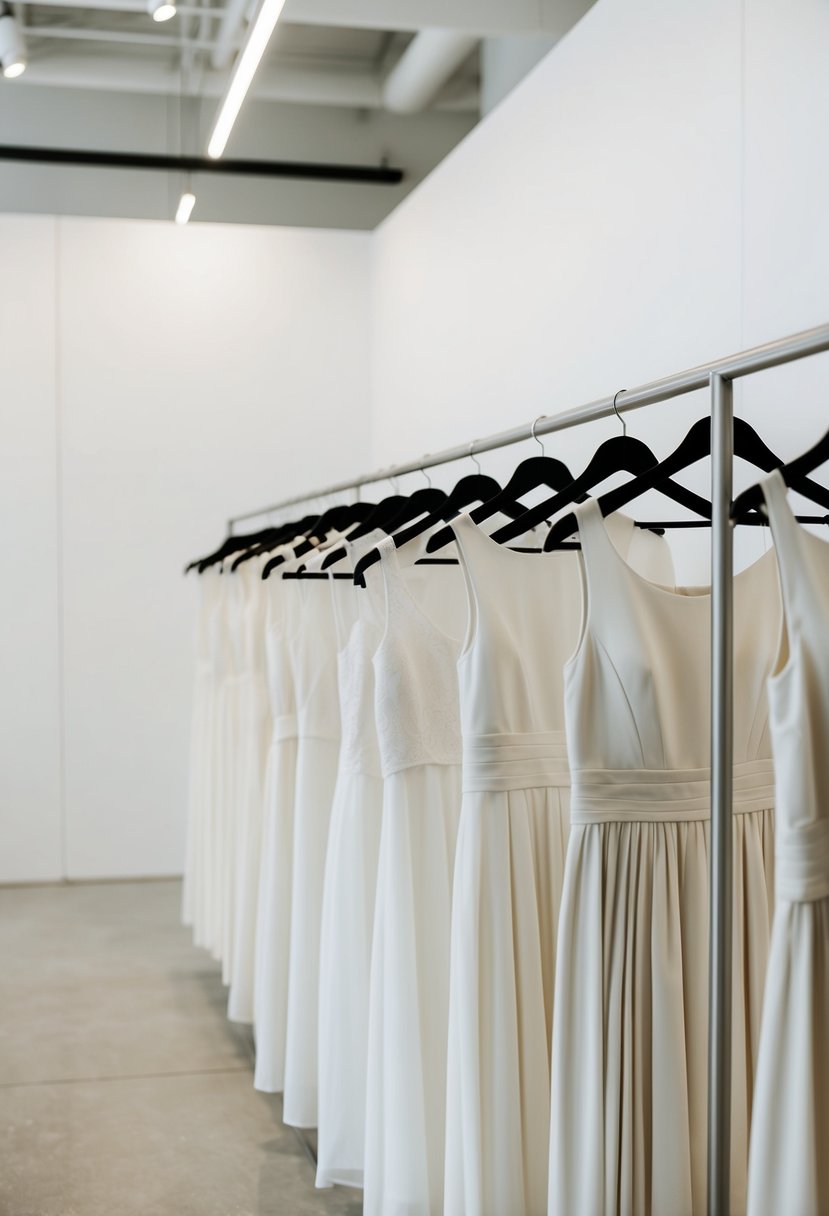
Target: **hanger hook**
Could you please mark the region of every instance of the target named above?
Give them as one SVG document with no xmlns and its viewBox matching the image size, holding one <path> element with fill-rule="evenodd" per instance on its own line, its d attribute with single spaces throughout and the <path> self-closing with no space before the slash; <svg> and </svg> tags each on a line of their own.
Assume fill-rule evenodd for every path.
<svg viewBox="0 0 829 1216">
<path fill-rule="evenodd" d="M 470 442 L 468 454 L 470 459 L 472 460 L 476 467 L 478 474 L 481 475 L 482 471 L 480 463 L 474 453 L 474 444 L 478 441 L 474 439 Z"/>
<path fill-rule="evenodd" d="M 425 469 L 422 465 L 420 471 L 424 477 L 429 488 L 432 488 L 432 482 L 430 476 L 426 473 Z M 424 461 L 429 458 L 429 453 L 427 453 L 423 456 Z"/>
<path fill-rule="evenodd" d="M 613 410 L 621 424 L 623 437 L 627 437 L 627 425 L 626 421 L 622 415 L 620 415 L 617 406 L 617 399 L 620 394 L 627 391 L 625 388 L 621 390 L 618 390 L 614 396 L 613 403 Z"/>
<path fill-rule="evenodd" d="M 531 436 L 539 445 L 544 456 L 545 452 L 543 442 L 538 437 L 536 433 L 536 429 L 538 422 L 545 418 L 547 415 L 539 415 L 534 421 L 531 427 Z"/>
</svg>

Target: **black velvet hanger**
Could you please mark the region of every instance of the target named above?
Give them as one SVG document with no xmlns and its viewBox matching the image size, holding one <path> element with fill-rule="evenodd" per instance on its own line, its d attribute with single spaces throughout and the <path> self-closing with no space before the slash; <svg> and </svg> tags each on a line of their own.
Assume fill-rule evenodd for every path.
<svg viewBox="0 0 829 1216">
<path fill-rule="evenodd" d="M 445 491 L 430 486 L 419 489 L 409 496 L 393 495 L 379 503 L 377 511 L 373 513 L 349 536 L 348 540 L 357 540 L 377 529 L 389 533 L 424 514 L 438 510 L 446 500 L 447 496 Z M 323 572 L 346 555 L 346 550 L 344 546 L 338 546 L 327 555 L 322 565 Z"/>
<path fill-rule="evenodd" d="M 582 502 L 593 488 L 618 472 L 626 472 L 639 475 L 657 465 L 657 457 L 643 440 L 625 434 L 614 436 L 602 443 L 583 472 L 558 494 L 532 507 L 517 518 L 492 534 L 492 539 L 502 544 L 508 543 L 530 529 L 543 523 L 574 502 Z M 710 520 L 711 505 L 709 501 L 668 478 L 661 488 L 668 497 Z"/>
<path fill-rule="evenodd" d="M 614 513 L 651 488 L 664 493 L 664 483 L 674 475 L 711 455 L 711 418 L 705 417 L 694 424 L 676 449 L 665 459 L 624 485 L 603 495 L 597 500 L 603 516 Z M 768 472 L 782 465 L 781 459 L 767 446 L 754 429 L 744 420 L 735 418 L 733 427 L 734 443 L 734 455 Z M 569 513 L 553 525 L 545 541 L 544 550 L 549 551 L 568 539 L 577 530 L 578 524 L 575 514 Z M 829 492 L 815 483 L 810 483 L 821 497 L 814 501 L 825 501 L 829 506 Z"/>
<path fill-rule="evenodd" d="M 480 472 L 463 477 L 448 494 L 444 501 L 436 509 L 414 522 L 410 526 L 394 532 L 393 541 L 398 549 L 438 524 L 449 520 L 473 503 L 481 503 L 501 493 L 501 485 L 493 478 Z M 380 559 L 379 550 L 375 547 L 363 556 L 355 567 L 353 578 L 356 585 L 365 587 L 365 572 Z M 522 509 L 521 505 L 514 501 L 510 514 Z"/>
<path fill-rule="evenodd" d="M 573 481 L 572 474 L 562 461 L 545 455 L 528 458 L 520 463 L 505 487 L 470 513 L 471 519 L 476 523 L 480 523 L 500 512 L 511 515 L 516 501 L 532 490 L 544 485 L 557 491 Z M 435 533 L 427 542 L 426 551 L 431 554 L 453 541 L 455 536 L 451 528 L 447 526 Z"/>
<path fill-rule="evenodd" d="M 316 517 L 305 535 L 293 549 L 290 555 L 278 553 L 267 562 L 263 568 L 261 578 L 266 581 L 272 571 L 291 557 L 300 557 L 314 550 L 319 542 L 323 540 L 330 530 L 340 530 L 348 526 L 352 518 L 352 509 L 362 504 L 338 504 Z"/>
<path fill-rule="evenodd" d="M 241 534 L 231 534 L 222 543 L 217 550 L 206 556 L 190 562 L 185 568 L 185 575 L 194 569 L 198 569 L 199 575 L 212 566 L 220 562 L 232 554 L 255 545 L 267 539 L 277 530 L 270 526 L 253 533 Z"/>
<path fill-rule="evenodd" d="M 288 523 L 278 528 L 272 536 L 242 553 L 235 559 L 231 566 L 231 573 L 235 572 L 244 563 L 258 556 L 262 556 L 270 552 L 275 548 L 307 533 L 320 517 L 316 511 L 298 521 Z"/>
<path fill-rule="evenodd" d="M 787 486 L 822 506 L 829 506 L 829 490 L 810 480 L 806 475 L 829 460 L 829 430 L 819 441 L 804 453 L 788 463 L 778 466 Z M 756 484 L 746 490 L 735 499 L 732 510 L 732 519 L 736 522 L 742 523 L 747 512 L 754 510 L 764 505 L 764 497 L 760 485 Z M 822 492 L 819 497 L 814 494 L 813 487 L 817 487 Z"/>
</svg>

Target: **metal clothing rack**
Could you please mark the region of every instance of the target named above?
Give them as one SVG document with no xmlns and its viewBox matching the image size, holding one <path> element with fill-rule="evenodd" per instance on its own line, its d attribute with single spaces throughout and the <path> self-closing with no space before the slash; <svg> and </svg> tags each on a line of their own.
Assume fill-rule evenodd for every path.
<svg viewBox="0 0 829 1216">
<path fill-rule="evenodd" d="M 730 516 L 733 484 L 733 380 L 829 350 L 829 323 L 627 390 L 551 417 L 543 416 L 533 422 L 402 464 L 363 475 L 229 519 L 229 530 L 244 520 L 276 512 L 293 505 L 472 456 L 476 454 L 660 402 L 708 387 L 710 393 L 712 537 L 711 572 L 711 835 L 708 1088 L 708 1216 L 728 1216 L 730 1171 L 732 883 L 733 655 L 733 536 Z"/>
</svg>

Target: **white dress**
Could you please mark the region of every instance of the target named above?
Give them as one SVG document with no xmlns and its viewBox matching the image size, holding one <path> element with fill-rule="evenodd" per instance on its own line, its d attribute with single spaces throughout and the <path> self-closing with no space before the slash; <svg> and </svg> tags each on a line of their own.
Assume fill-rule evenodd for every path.
<svg viewBox="0 0 829 1216">
<path fill-rule="evenodd" d="M 234 938 L 228 1011 L 229 1020 L 251 1024 L 254 1019 L 254 970 L 264 788 L 271 724 L 265 668 L 265 593 L 261 573 L 265 559 L 255 558 L 247 560 L 232 577 L 241 580 L 244 593 L 243 628 L 244 650 L 244 667 L 242 681 L 242 706 L 239 799 L 236 815 Z"/>
<path fill-rule="evenodd" d="M 450 1216 L 508 1213 L 542 1216 L 547 1207 L 551 1036 L 556 935 L 569 821 L 569 780 L 564 731 L 563 667 L 578 639 L 581 600 L 579 560 L 573 551 L 529 555 L 497 545 L 464 514 L 453 525 L 467 580 L 469 623 L 458 667 L 463 738 L 463 797 L 454 876 L 449 1027 L 445 1213 Z M 638 530 L 629 519 L 618 517 L 612 523 L 626 554 L 634 550 L 636 565 L 659 578 L 673 578 L 669 548 L 658 536 Z"/>
<path fill-rule="evenodd" d="M 282 570 L 296 567 L 293 559 L 263 583 L 267 600 L 265 642 L 272 734 L 266 769 L 258 901 L 254 982 L 254 1017 L 256 1052 L 254 1086 L 265 1092 L 280 1092 L 284 1089 L 293 845 L 293 828 L 297 742 L 297 721 L 293 679 L 285 630 L 285 599 L 295 589 L 280 577 Z"/>
<path fill-rule="evenodd" d="M 769 686 L 777 791 L 776 852 L 776 899 L 755 1086 L 749 1170 L 748 1216 L 822 1216 L 829 1211 L 829 544 L 800 527 L 788 506 L 783 478 L 777 471 L 763 485 L 775 542 L 785 607 L 788 644 Z"/>
<path fill-rule="evenodd" d="M 593 499 L 577 508 L 586 581 L 582 639 L 565 672 L 565 714 L 571 777 L 571 822 L 559 924 L 553 1037 L 550 1196 L 550 1216 L 701 1216 L 706 1210 L 708 925 L 710 812 L 710 596 L 707 588 L 666 589 L 637 575 L 618 553 Z M 773 899 L 773 773 L 765 686 L 778 646 L 782 618 L 774 555 L 771 551 L 734 579 L 735 661 L 733 880 L 734 884 L 731 1215 L 744 1212 L 751 1099 Z"/>
<path fill-rule="evenodd" d="M 215 766 L 213 762 L 214 722 L 217 693 L 217 678 L 213 641 L 213 622 L 218 606 L 219 573 L 213 566 L 198 578 L 199 605 L 196 632 L 195 655 L 196 666 L 192 710 L 186 865 L 182 897 L 182 918 L 185 924 L 192 927 L 195 945 L 210 947 L 209 910 L 213 894 L 211 887 L 211 800 Z"/>
<path fill-rule="evenodd" d="M 303 1128 L 317 1127 L 318 1112 L 318 1020 L 320 945 L 323 883 L 329 824 L 337 773 L 340 727 L 336 653 L 337 647 L 331 592 L 327 580 L 287 580 L 286 585 L 286 637 L 296 699 L 297 735 L 288 996 L 283 1117 L 287 1124 Z"/>
<path fill-rule="evenodd" d="M 216 858 L 220 896 L 218 903 L 220 922 L 217 928 L 214 952 L 222 961 L 222 981 L 229 986 L 232 970 L 236 875 L 236 848 L 243 779 L 241 758 L 242 746 L 242 723 L 245 699 L 244 613 L 245 603 L 243 582 L 230 572 L 231 560 L 223 564 L 222 583 L 222 621 L 225 634 L 225 673 L 220 696 L 219 774 L 221 786 L 218 792 Z"/>
<path fill-rule="evenodd" d="M 384 781 L 382 819 L 370 980 L 364 1197 L 365 1216 L 435 1216 L 443 1206 L 443 1183 L 451 888 L 460 800 L 461 745 L 456 664 L 466 613 L 462 573 L 457 566 L 414 566 L 403 570 L 392 540 L 380 544 L 386 597 L 385 632 L 374 657 L 376 721 Z"/>
<path fill-rule="evenodd" d="M 324 884 L 320 954 L 319 1095 L 317 1150 L 317 1186 L 337 1183 L 362 1187 L 364 1159 L 369 980 L 383 795 L 383 787 L 374 715 L 374 674 L 372 656 L 379 640 L 379 614 L 373 610 L 377 579 L 368 591 L 334 578 L 331 583 L 338 647 L 337 659 L 342 728 L 338 773 L 331 815 Z M 331 569 L 352 569 L 361 556 L 383 539 L 378 531 L 346 545 L 348 558 Z"/>
</svg>

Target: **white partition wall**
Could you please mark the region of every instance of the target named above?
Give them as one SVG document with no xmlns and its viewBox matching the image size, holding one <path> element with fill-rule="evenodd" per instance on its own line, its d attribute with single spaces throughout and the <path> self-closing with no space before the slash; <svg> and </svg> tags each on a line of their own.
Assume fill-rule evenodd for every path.
<svg viewBox="0 0 829 1216">
<path fill-rule="evenodd" d="M 56 228 L 54 219 L 0 217 L 0 243 L 5 289 L 0 297 L 0 358 L 0 536 L 2 540 L 2 585 L 0 589 L 0 882 L 56 879 L 62 872 L 61 745 L 57 521 L 57 445 L 55 399 L 55 314 Z"/>
<path fill-rule="evenodd" d="M 182 869 L 195 587 L 182 579 L 183 563 L 223 537 L 226 516 L 364 463 L 367 444 L 368 236 L 359 233 L 201 225 L 182 230 L 169 224 L 90 220 L 9 219 L 0 220 L 4 278 L 17 289 L 4 295 L 2 336 L 4 359 L 2 478 L 6 580 L 0 617 L 2 668 L 0 759 L 0 881 L 177 873 Z M 61 784 L 61 723 L 65 744 Z"/>
</svg>

